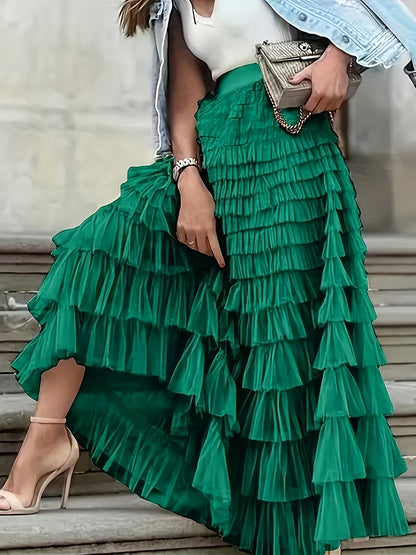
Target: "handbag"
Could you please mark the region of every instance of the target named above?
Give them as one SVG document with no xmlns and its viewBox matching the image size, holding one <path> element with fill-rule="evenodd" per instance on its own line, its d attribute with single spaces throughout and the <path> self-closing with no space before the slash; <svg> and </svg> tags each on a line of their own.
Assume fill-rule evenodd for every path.
<svg viewBox="0 0 416 555">
<path fill-rule="evenodd" d="M 286 79 L 300 71 L 321 57 L 325 50 L 328 43 L 326 39 L 318 40 L 296 40 L 277 42 L 264 41 L 256 45 L 256 58 L 261 70 L 266 91 L 270 99 L 276 119 L 282 128 L 291 134 L 298 134 L 311 114 L 304 111 L 303 107 L 312 92 L 311 80 L 306 79 L 298 84 L 292 84 Z M 353 62 L 348 66 L 349 84 L 346 99 L 352 98 L 362 80 L 359 70 L 360 66 Z M 292 124 L 287 123 L 282 114 L 281 109 L 299 106 L 299 118 L 297 122 Z M 328 112 L 332 123 L 334 113 Z"/>
<path fill-rule="evenodd" d="M 404 68 L 404 72 L 408 75 L 412 82 L 415 87 L 416 87 L 416 69 L 412 61 L 412 59 Z"/>
</svg>

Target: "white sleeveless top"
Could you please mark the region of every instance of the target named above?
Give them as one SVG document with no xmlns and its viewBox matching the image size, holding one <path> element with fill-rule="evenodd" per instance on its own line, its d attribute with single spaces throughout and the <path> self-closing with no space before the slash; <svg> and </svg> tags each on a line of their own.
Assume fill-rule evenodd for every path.
<svg viewBox="0 0 416 555">
<path fill-rule="evenodd" d="M 283 19 L 271 8 L 265 0 L 215 0 L 213 12 L 210 17 L 201 17 L 193 8 L 190 0 L 174 0 L 174 5 L 180 13 L 181 17 L 185 42 L 192 53 L 198 58 L 205 62 L 211 71 L 213 80 L 217 80 L 220 75 L 239 66 L 255 62 L 255 44 L 267 39 L 273 41 L 296 40 L 298 30 Z"/>
</svg>

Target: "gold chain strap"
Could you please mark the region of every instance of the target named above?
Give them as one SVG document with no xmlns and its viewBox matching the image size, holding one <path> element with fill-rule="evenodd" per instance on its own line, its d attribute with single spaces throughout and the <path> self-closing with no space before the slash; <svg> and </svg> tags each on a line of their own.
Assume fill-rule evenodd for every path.
<svg viewBox="0 0 416 555">
<path fill-rule="evenodd" d="M 311 112 L 305 112 L 302 105 L 299 108 L 299 118 L 297 122 L 293 124 L 288 124 L 284 118 L 280 109 L 273 105 L 273 109 L 275 117 L 277 121 L 282 128 L 289 133 L 293 135 L 299 134 L 304 124 L 311 115 Z M 334 119 L 335 111 L 328 111 L 328 115 L 332 126 L 333 125 Z"/>
</svg>

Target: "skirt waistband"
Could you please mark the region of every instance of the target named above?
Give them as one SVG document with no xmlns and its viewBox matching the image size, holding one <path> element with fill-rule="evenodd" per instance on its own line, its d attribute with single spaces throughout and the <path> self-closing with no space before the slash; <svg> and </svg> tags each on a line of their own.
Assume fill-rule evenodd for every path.
<svg viewBox="0 0 416 555">
<path fill-rule="evenodd" d="M 246 86 L 262 79 L 262 74 L 259 65 L 256 63 L 250 63 L 236 68 L 229 71 L 220 76 L 217 81 L 217 94 L 226 94 L 235 90 Z"/>
</svg>

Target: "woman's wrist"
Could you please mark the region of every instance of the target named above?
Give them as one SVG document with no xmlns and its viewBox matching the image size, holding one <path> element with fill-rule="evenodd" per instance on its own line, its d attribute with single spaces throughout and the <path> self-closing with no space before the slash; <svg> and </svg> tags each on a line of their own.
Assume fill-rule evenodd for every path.
<svg viewBox="0 0 416 555">
<path fill-rule="evenodd" d="M 195 182 L 195 179 L 200 179 L 200 172 L 199 167 L 195 166 L 185 166 L 180 173 L 176 184 L 180 194 L 184 188 L 188 188 L 189 181 Z"/>
<path fill-rule="evenodd" d="M 336 58 L 342 61 L 344 61 L 346 66 L 348 66 L 352 61 L 353 57 L 349 54 L 340 49 L 332 43 L 330 43 L 326 49 L 324 55 L 321 57 L 327 57 Z"/>
</svg>

